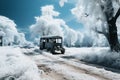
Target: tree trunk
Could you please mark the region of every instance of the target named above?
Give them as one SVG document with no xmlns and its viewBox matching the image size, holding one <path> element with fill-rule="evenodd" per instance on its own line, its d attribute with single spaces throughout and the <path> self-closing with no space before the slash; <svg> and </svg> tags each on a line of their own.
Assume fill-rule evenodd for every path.
<svg viewBox="0 0 120 80">
<path fill-rule="evenodd" d="M 112 18 L 109 22 L 108 20 L 108 25 L 109 31 L 108 29 L 109 33 L 108 35 L 109 39 L 108 39 L 110 47 L 112 51 L 118 51 L 120 50 L 116 48 L 119 47 L 116 45 L 119 45 L 118 37 L 117 33 L 117 29 L 116 25 L 114 21 L 114 18 Z"/>
<path fill-rule="evenodd" d="M 108 22 L 108 26 L 109 30 L 107 31 L 109 31 L 108 38 L 110 39 L 108 39 L 110 47 L 112 51 L 118 51 L 116 52 L 120 51 L 120 45 L 119 44 L 117 30 L 116 21 L 120 14 L 120 7 L 118 11 L 115 16 L 116 17 L 114 17 L 111 19 L 106 22 Z"/>
</svg>

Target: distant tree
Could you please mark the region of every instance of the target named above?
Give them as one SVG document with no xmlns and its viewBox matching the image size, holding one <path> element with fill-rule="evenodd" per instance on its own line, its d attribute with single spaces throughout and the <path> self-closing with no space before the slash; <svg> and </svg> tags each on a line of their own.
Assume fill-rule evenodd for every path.
<svg viewBox="0 0 120 80">
<path fill-rule="evenodd" d="M 67 26 L 65 27 L 64 28 L 64 43 L 67 47 L 71 47 L 76 45 L 75 44 L 77 40 L 77 32 L 74 32 L 76 31 L 72 29 Z"/>
</svg>

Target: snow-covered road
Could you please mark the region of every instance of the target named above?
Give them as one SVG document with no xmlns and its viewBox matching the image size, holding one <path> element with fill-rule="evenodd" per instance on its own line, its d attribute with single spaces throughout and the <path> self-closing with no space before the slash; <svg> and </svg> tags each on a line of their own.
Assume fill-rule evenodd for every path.
<svg viewBox="0 0 120 80">
<path fill-rule="evenodd" d="M 87 65 L 82 62 L 76 58 L 71 59 L 67 59 L 64 57 L 70 58 L 75 57 L 70 55 L 69 51 L 67 51 L 65 55 L 53 55 L 50 53 L 43 51 L 44 52 L 33 50 L 28 50 L 30 49 L 26 50 L 28 51 L 24 50 L 23 49 L 24 53 L 28 54 L 28 57 L 35 61 L 37 65 L 40 70 L 43 70 L 43 72 L 41 76 L 43 78 L 49 80 L 120 80 L 120 75 L 119 73 L 115 73 L 110 71 L 106 71 L 105 69 L 96 67 L 94 66 Z M 35 54 L 37 55 L 32 55 Z M 69 52 L 69 56 L 68 54 Z"/>
<path fill-rule="evenodd" d="M 63 61 L 48 57 L 49 56 L 45 56 L 45 59 L 40 59 L 40 63 L 39 61 L 36 61 L 38 65 L 39 68 L 45 71 L 46 74 L 44 74 L 48 77 L 51 77 L 48 79 L 53 78 L 50 80 L 109 80 L 109 79 L 99 75 L 91 73 L 87 70 L 77 67 L 79 66 L 73 65 L 72 64 L 65 62 L 67 61 Z M 39 57 L 41 57 L 40 55 Z M 42 57 L 44 57 L 43 55 Z"/>
</svg>

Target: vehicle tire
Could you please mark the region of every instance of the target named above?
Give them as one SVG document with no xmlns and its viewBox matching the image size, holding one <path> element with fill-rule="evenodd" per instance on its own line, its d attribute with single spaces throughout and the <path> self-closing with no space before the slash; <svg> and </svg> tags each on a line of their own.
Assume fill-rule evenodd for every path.
<svg viewBox="0 0 120 80">
<path fill-rule="evenodd" d="M 48 48 L 47 47 L 47 51 L 50 51 L 52 49 Z"/>
<path fill-rule="evenodd" d="M 61 54 L 64 54 L 65 53 L 65 49 L 63 48 L 62 47 Z"/>
<path fill-rule="evenodd" d="M 43 50 L 42 46 L 41 48 L 40 46 L 40 50 Z"/>
<path fill-rule="evenodd" d="M 53 54 L 55 54 L 55 50 L 53 49 L 52 49 L 49 51 Z"/>
</svg>

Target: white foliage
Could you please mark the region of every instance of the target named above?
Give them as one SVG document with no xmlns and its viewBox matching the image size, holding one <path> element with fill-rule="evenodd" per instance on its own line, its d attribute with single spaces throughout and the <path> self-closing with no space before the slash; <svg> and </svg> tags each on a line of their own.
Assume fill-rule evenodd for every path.
<svg viewBox="0 0 120 80">
<path fill-rule="evenodd" d="M 17 33 L 19 34 L 15 36 L 14 39 L 14 43 L 16 44 L 23 45 L 27 43 L 27 40 L 25 38 L 25 34 L 23 33 Z"/>
<path fill-rule="evenodd" d="M 64 38 L 65 44 L 69 47 L 74 46 L 76 41 L 77 41 L 77 37 L 78 37 L 76 32 L 74 32 L 76 31 L 72 29 L 67 26 L 64 28 Z"/>
<path fill-rule="evenodd" d="M 102 47 L 108 46 L 109 44 L 106 38 L 103 34 L 96 34 L 94 41 L 93 46 Z"/>
<path fill-rule="evenodd" d="M 84 24 L 84 26 L 90 29 L 95 27 L 99 28 L 103 26 L 104 28 L 104 26 L 100 24 L 104 24 L 105 20 L 102 12 L 100 6 L 97 1 L 98 0 L 79 0 L 79 1 L 76 6 L 76 7 L 71 10 L 72 14 L 75 15 L 78 20 Z M 98 26 L 100 27 L 97 27 Z"/>
<path fill-rule="evenodd" d="M 59 12 L 55 11 L 54 12 L 54 7 L 52 5 L 48 5 L 46 6 L 45 6 L 41 8 L 42 14 L 43 15 L 39 17 L 35 17 L 36 19 L 36 23 L 30 26 L 31 33 L 32 32 L 35 36 L 36 34 L 39 35 L 40 33 L 40 36 L 52 35 L 56 36 L 55 35 L 59 36 L 57 35 L 62 36 L 63 36 L 62 28 L 61 27 L 63 23 L 63 20 L 62 19 L 58 19 L 54 17 L 59 15 Z"/>
<path fill-rule="evenodd" d="M 12 44 L 13 43 L 17 43 L 22 44 L 26 42 L 25 36 L 24 33 L 19 33 L 17 30 L 16 25 L 14 21 L 4 16 L 0 16 L 0 36 L 3 36 L 3 41 L 4 45 Z"/>
<path fill-rule="evenodd" d="M 5 34 L 1 29 L 0 34 L 0 36 L 5 36 Z"/>
<path fill-rule="evenodd" d="M 16 25 L 13 20 L 10 20 L 9 18 L 2 16 L 0 16 L 0 32 L 1 30 L 3 34 L 4 32 L 4 40 L 6 41 L 3 41 L 7 44 L 10 43 L 14 41 L 14 36 L 18 34 L 16 27 Z"/>
<path fill-rule="evenodd" d="M 86 31 L 90 30 L 90 31 L 92 30 L 97 31 L 95 30 L 105 33 L 109 32 L 108 31 L 108 29 L 105 14 L 104 16 L 104 12 L 109 12 L 106 14 L 110 14 L 113 12 L 111 11 L 112 9 L 111 7 L 107 8 L 108 6 L 112 6 L 110 5 L 105 4 L 108 2 L 106 1 L 108 1 L 109 4 L 110 1 L 108 0 L 79 0 L 78 1 L 75 7 L 76 8 L 74 8 L 71 10 L 72 14 L 76 17 L 79 22 L 83 23 L 84 26 Z M 99 36 L 98 38 L 96 35 L 95 37 L 96 33 L 94 33 L 93 36 L 92 35 L 88 35 L 94 38 L 93 39 L 93 45 L 99 45 L 103 46 L 104 45 L 108 44 L 107 43 L 106 41 L 108 41 L 103 39 L 105 39 L 105 37 L 101 37 L 103 36 L 97 34 Z M 120 5 L 119 2 L 120 4 L 119 0 L 112 0 L 114 10 L 114 14 L 116 13 L 119 8 Z M 119 20 L 120 18 L 118 18 L 117 25 L 119 35 L 120 33 L 120 29 L 119 31 L 120 26 L 119 24 L 120 20 Z M 105 7 L 104 8 L 103 10 L 101 9 L 101 5 Z M 105 43 L 106 44 L 102 44 L 102 45 L 101 44 L 101 43 Z M 101 42 L 100 41 L 98 40 L 101 40 Z"/>
<path fill-rule="evenodd" d="M 76 4 L 76 7 L 71 10 L 72 14 L 75 15 L 78 20 L 78 21 L 82 22 L 84 24 L 84 26 L 89 28 L 95 28 L 96 27 L 99 31 L 103 31 L 103 32 L 106 31 L 107 28 L 107 25 L 106 25 L 106 18 L 103 12 L 105 12 L 108 11 L 108 13 L 112 13 L 107 10 L 111 10 L 111 8 L 109 9 L 106 7 L 107 4 L 106 3 L 107 3 L 107 1 L 109 2 L 109 0 L 106 0 L 104 1 L 104 0 L 78 0 L 78 3 Z M 119 9 L 119 6 L 120 6 L 119 4 L 119 0 L 114 0 L 112 2 L 113 3 L 113 8 L 114 8 L 114 15 L 117 11 Z M 104 6 L 104 9 L 103 10 L 101 10 L 101 5 L 103 5 Z M 104 28 L 105 30 L 103 31 Z M 106 2 L 105 2 L 106 1 Z M 103 28 L 103 29 L 102 28 Z"/>
<path fill-rule="evenodd" d="M 75 46 L 79 47 L 82 46 L 84 36 L 83 33 L 82 33 L 78 31 L 77 32 L 77 41 L 75 42 Z"/>
</svg>

